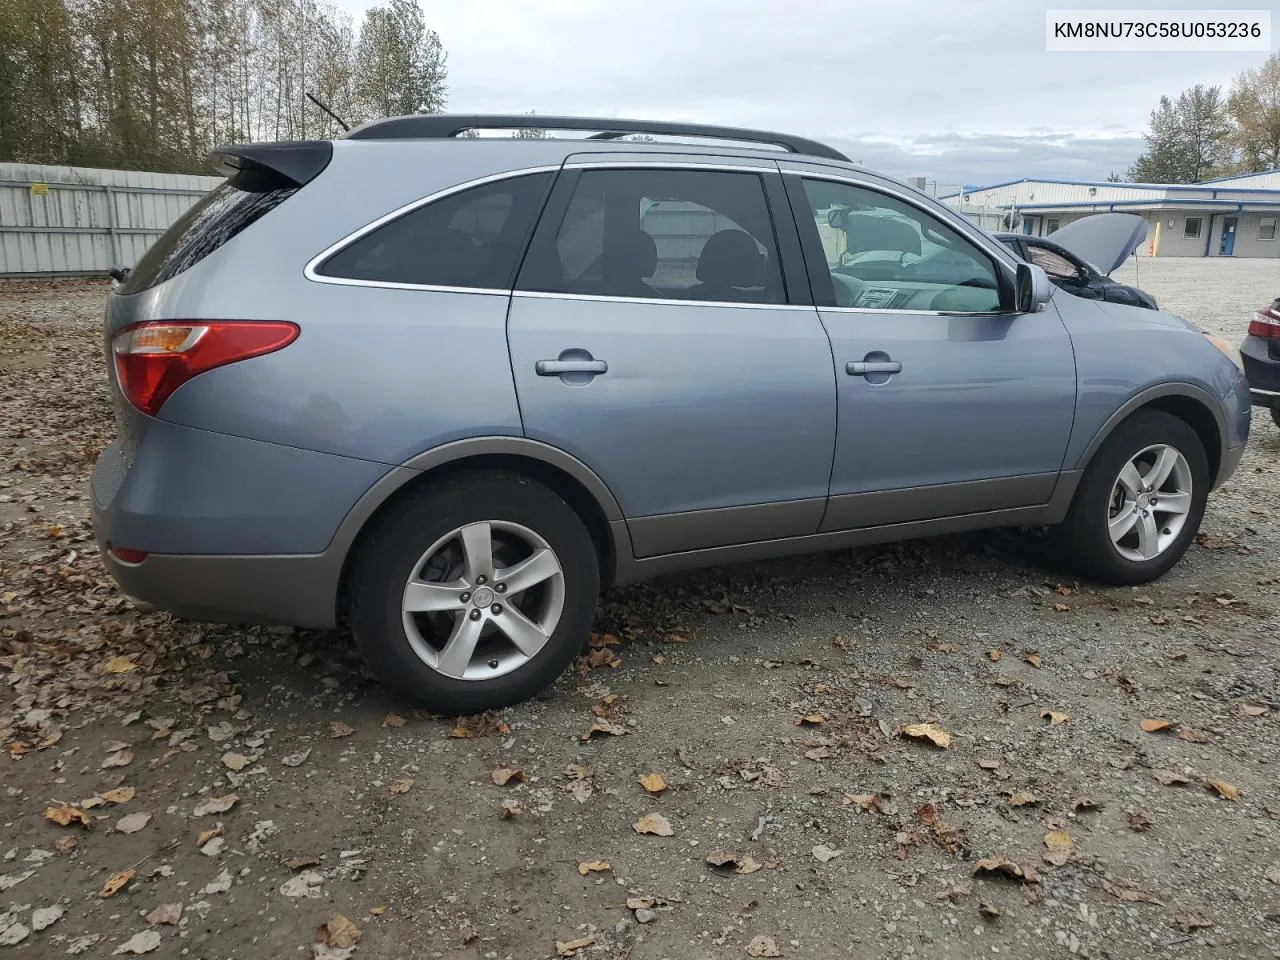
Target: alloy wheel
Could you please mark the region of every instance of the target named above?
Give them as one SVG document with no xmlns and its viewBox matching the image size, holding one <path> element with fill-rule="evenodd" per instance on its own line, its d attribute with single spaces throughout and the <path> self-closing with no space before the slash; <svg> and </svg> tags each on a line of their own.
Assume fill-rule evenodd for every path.
<svg viewBox="0 0 1280 960">
<path fill-rule="evenodd" d="M 1192 506 L 1192 473 L 1186 457 L 1176 448 L 1167 444 L 1155 444 L 1140 451 L 1126 462 L 1114 484 L 1109 502 L 1108 529 L 1112 544 L 1123 558 L 1136 562 L 1149 561 L 1159 556 L 1177 540 L 1183 529 Z"/>
</svg>

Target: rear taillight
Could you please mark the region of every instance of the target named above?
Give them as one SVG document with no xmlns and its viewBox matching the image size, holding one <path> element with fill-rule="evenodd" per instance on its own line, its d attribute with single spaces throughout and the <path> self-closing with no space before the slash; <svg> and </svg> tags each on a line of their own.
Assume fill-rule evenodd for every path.
<svg viewBox="0 0 1280 960">
<path fill-rule="evenodd" d="M 291 343 L 299 335 L 299 328 L 293 323 L 277 321 L 161 321 L 136 323 L 123 328 L 112 338 L 112 353 L 121 390 L 132 405 L 153 417 L 172 393 L 189 380 L 214 368 L 276 351 Z"/>
<path fill-rule="evenodd" d="M 1253 321 L 1248 325 L 1248 335 L 1265 339 L 1280 339 L 1280 311 L 1274 308 L 1258 311 Z"/>
</svg>

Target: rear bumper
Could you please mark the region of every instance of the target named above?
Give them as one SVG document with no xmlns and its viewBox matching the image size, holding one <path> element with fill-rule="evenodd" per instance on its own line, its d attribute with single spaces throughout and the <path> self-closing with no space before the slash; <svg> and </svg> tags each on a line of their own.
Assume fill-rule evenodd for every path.
<svg viewBox="0 0 1280 960">
<path fill-rule="evenodd" d="M 1241 358 L 1253 405 L 1280 409 L 1280 355 L 1272 355 L 1274 341 L 1264 340 L 1257 337 L 1247 337 L 1241 347 Z"/>
</svg>

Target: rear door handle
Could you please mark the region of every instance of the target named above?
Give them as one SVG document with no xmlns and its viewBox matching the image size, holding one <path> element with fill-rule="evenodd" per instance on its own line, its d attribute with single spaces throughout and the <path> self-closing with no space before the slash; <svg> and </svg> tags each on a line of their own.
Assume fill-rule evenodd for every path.
<svg viewBox="0 0 1280 960">
<path fill-rule="evenodd" d="M 856 376 L 865 376 L 869 374 L 896 374 L 902 372 L 902 363 L 897 361 L 851 361 L 846 364 L 846 374 Z"/>
<path fill-rule="evenodd" d="M 607 361 L 592 359 L 590 360 L 541 360 L 536 362 L 535 369 L 537 375 L 550 377 L 576 373 L 597 375 L 607 373 L 608 368 Z"/>
</svg>

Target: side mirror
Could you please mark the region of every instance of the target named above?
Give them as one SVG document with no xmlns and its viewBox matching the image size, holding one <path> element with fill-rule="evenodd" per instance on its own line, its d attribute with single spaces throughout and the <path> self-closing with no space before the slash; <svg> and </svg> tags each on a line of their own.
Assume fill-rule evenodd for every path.
<svg viewBox="0 0 1280 960">
<path fill-rule="evenodd" d="M 835 207 L 828 211 L 828 224 L 833 228 L 842 230 L 847 222 L 848 210 L 840 207 Z"/>
<path fill-rule="evenodd" d="M 1042 267 L 1021 262 L 1017 267 L 1015 281 L 1015 311 L 1021 313 L 1030 313 L 1035 312 L 1050 299 L 1053 289 L 1047 274 Z"/>
</svg>

